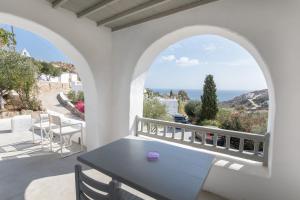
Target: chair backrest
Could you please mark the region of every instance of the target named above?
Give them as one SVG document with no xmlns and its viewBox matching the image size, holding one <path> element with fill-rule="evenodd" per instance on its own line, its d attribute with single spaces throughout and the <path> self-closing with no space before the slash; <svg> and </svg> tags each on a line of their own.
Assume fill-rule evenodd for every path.
<svg viewBox="0 0 300 200">
<path fill-rule="evenodd" d="M 40 113 L 39 116 L 40 122 L 49 122 L 49 114 L 47 113 Z"/>
<path fill-rule="evenodd" d="M 44 122 L 48 122 L 49 120 L 49 114 L 43 112 L 33 113 L 35 112 L 31 113 L 32 122 L 35 123 L 40 122 L 40 123 Z"/>
<path fill-rule="evenodd" d="M 54 124 L 60 126 L 61 126 L 61 118 L 59 116 L 53 115 L 49 115 L 50 123 L 50 124 Z"/>
<path fill-rule="evenodd" d="M 76 194 L 76 200 L 91 200 L 89 199 L 96 200 L 111 200 L 116 199 L 115 194 L 116 196 L 116 189 L 119 185 L 113 181 L 112 181 L 108 184 L 103 183 L 95 180 L 89 177 L 85 174 L 82 171 L 82 169 L 80 165 L 75 165 L 75 174 Z"/>
</svg>

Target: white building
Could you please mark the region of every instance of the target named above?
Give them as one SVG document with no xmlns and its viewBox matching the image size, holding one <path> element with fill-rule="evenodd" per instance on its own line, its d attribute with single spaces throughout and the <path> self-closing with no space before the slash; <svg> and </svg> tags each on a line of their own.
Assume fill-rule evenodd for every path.
<svg viewBox="0 0 300 200">
<path fill-rule="evenodd" d="M 165 105 L 168 113 L 169 114 L 173 116 L 173 115 L 178 114 L 178 103 L 177 99 L 171 99 L 161 98 L 157 98 L 161 104 Z"/>
<path fill-rule="evenodd" d="M 31 57 L 30 53 L 27 51 L 28 50 L 24 48 L 21 52 L 20 54 L 23 56 L 27 57 Z"/>
</svg>

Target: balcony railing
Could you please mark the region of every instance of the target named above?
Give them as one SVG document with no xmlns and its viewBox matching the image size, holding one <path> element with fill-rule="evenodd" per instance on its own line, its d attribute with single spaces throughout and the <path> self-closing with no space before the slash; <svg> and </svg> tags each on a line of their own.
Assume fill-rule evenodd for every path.
<svg viewBox="0 0 300 200">
<path fill-rule="evenodd" d="M 221 129 L 208 127 L 198 126 L 188 124 L 184 124 L 140 117 L 136 116 L 136 136 L 140 135 L 177 143 L 208 150 L 242 158 L 259 162 L 262 162 L 264 166 L 268 166 L 268 158 L 269 140 L 270 134 L 257 134 L 242 132 Z"/>
</svg>

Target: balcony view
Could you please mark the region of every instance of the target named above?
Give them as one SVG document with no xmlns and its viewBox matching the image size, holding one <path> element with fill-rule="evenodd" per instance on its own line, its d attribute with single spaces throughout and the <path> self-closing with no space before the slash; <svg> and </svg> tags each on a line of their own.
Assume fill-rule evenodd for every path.
<svg viewBox="0 0 300 200">
<path fill-rule="evenodd" d="M 300 200 L 298 189 L 300 181 L 298 173 L 300 162 L 297 155 L 299 138 L 297 119 L 300 112 L 298 102 L 300 98 L 298 56 L 300 26 L 298 22 L 300 4 L 299 0 L 279 1 L 191 0 L 186 1 L 164 0 L 41 0 L 2 0 L 0 4 L 0 200 L 192 200 Z"/>
</svg>

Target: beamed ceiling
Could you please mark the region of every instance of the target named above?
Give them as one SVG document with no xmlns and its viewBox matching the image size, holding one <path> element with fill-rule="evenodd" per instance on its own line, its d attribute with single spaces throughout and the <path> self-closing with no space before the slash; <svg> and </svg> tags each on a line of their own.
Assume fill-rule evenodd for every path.
<svg viewBox="0 0 300 200">
<path fill-rule="evenodd" d="M 51 3 L 51 4 L 54 9 L 61 7 L 67 10 L 74 12 L 78 18 L 85 17 L 95 22 L 97 26 L 105 26 L 110 28 L 115 31 L 135 25 L 148 21 L 159 18 L 178 12 L 192 8 L 212 2 L 218 0 L 46 0 Z"/>
</svg>

